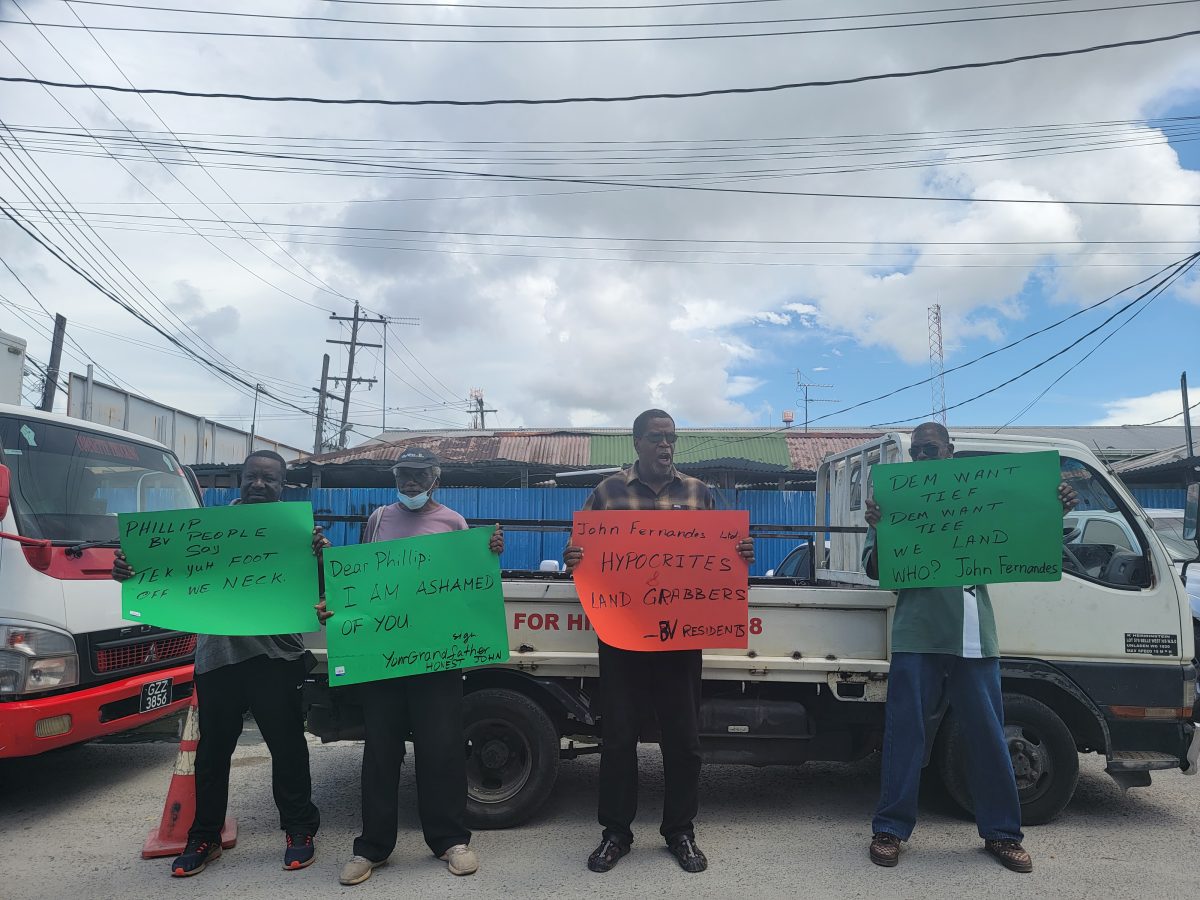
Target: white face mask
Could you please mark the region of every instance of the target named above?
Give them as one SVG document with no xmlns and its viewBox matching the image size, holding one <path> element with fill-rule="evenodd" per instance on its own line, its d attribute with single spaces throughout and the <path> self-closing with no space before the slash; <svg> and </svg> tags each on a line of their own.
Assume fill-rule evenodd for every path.
<svg viewBox="0 0 1200 900">
<path fill-rule="evenodd" d="M 426 491 L 414 496 L 410 496 L 400 491 L 397 491 L 398 501 L 411 511 L 415 511 L 425 506 L 430 498 L 430 492 Z"/>
</svg>

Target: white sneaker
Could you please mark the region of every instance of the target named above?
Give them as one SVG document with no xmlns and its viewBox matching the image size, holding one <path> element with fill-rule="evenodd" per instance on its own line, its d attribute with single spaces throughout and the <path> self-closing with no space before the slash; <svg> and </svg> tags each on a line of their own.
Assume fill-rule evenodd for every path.
<svg viewBox="0 0 1200 900">
<path fill-rule="evenodd" d="M 343 885 L 354 885 L 359 884 L 369 879 L 374 868 L 384 865 L 388 860 L 372 861 L 361 856 L 355 855 L 343 865 L 338 881 Z"/>
<path fill-rule="evenodd" d="M 478 858 L 474 851 L 466 844 L 459 844 L 451 847 L 438 858 L 447 862 L 449 871 L 456 876 L 463 876 L 475 873 L 479 866 Z"/>
</svg>

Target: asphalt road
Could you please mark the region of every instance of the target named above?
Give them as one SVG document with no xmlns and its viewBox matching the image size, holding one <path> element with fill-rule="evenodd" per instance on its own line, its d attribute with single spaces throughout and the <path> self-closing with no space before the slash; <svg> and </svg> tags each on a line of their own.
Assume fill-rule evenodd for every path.
<svg viewBox="0 0 1200 900">
<path fill-rule="evenodd" d="M 1094 756 L 1084 757 L 1076 799 L 1057 822 L 1030 830 L 1025 843 L 1036 861 L 1032 875 L 1008 873 L 983 852 L 972 823 L 957 817 L 948 803 L 929 791 L 917 832 L 896 869 L 877 869 L 866 857 L 870 817 L 878 786 L 878 758 L 855 764 L 812 764 L 799 768 L 705 767 L 697 839 L 711 861 L 709 872 L 693 876 L 679 870 L 656 834 L 663 787 L 657 747 L 642 748 L 642 806 L 634 851 L 609 874 L 588 873 L 584 862 L 600 836 L 594 817 L 598 757 L 563 762 L 555 792 L 537 819 L 518 829 L 478 833 L 473 843 L 481 857 L 481 870 L 473 877 L 454 878 L 424 848 L 415 814 L 415 785 L 410 767 L 401 782 L 401 835 L 392 862 L 359 887 L 343 888 L 335 880 L 358 829 L 359 744 L 312 745 L 313 790 L 323 818 L 316 863 L 300 873 L 281 870 L 282 838 L 270 794 L 268 753 L 250 722 L 234 760 L 230 809 L 240 822 L 240 843 L 195 879 L 170 879 L 166 860 L 142 861 L 139 855 L 144 836 L 158 823 L 176 751 L 172 743 L 95 744 L 38 758 L 0 763 L 0 899 L 48 898 L 273 898 L 376 897 L 563 898 L 774 897 L 905 898 L 1066 897 L 1200 897 L 1200 777 L 1156 773 L 1154 786 L 1122 794 Z"/>
</svg>

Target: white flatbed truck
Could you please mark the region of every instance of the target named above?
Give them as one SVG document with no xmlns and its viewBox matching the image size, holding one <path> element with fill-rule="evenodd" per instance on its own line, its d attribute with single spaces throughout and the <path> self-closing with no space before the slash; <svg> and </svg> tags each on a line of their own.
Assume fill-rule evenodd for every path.
<svg viewBox="0 0 1200 900">
<path fill-rule="evenodd" d="M 1133 496 L 1083 444 L 1063 440 L 951 432 L 958 456 L 1054 450 L 1060 454 L 1063 478 L 1078 492 L 1081 506 L 1124 516 L 1139 545 L 1134 551 L 1107 544 L 1072 543 L 1064 556 L 1062 581 L 995 585 L 989 588 L 999 629 L 1006 726 L 1026 824 L 1047 823 L 1066 807 L 1076 787 L 1079 753 L 1104 754 L 1109 774 L 1124 787 L 1149 785 L 1153 770 L 1200 770 L 1200 729 L 1191 721 L 1196 695 L 1195 649 L 1187 595 L 1171 559 Z M 706 762 L 793 766 L 809 760 L 856 760 L 881 748 L 895 596 L 864 575 L 860 559 L 866 529 L 862 506 L 873 464 L 907 461 L 908 434 L 892 433 L 824 460 L 817 475 L 816 523 L 780 523 L 829 540 L 829 563 L 806 578 L 751 578 L 747 649 L 704 651 L 701 738 Z M 561 761 L 602 748 L 596 641 L 569 576 L 542 572 L 505 572 L 503 586 L 512 655 L 506 664 L 465 671 L 465 729 L 471 825 L 484 828 L 514 826 L 534 815 L 552 790 Z M 321 663 L 308 686 L 309 729 L 326 740 L 361 737 L 361 717 L 351 688 L 330 690 L 324 678 L 323 634 L 306 636 Z M 951 710 L 942 709 L 931 723 L 928 759 L 956 802 L 969 811 L 963 744 Z M 656 725 L 648 714 L 641 739 L 655 741 Z"/>
</svg>

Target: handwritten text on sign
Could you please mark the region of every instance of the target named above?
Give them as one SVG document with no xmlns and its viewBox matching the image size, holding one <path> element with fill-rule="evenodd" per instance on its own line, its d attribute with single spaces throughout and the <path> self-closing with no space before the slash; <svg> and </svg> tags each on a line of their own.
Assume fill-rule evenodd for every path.
<svg viewBox="0 0 1200 900">
<path fill-rule="evenodd" d="M 883 516 L 876 532 L 880 587 L 893 589 L 1034 581 L 1055 581 L 1061 579 L 1062 509 L 1056 490 L 1061 478 L 1057 451 L 993 455 L 875 466 L 871 472 L 875 500 Z"/>
<path fill-rule="evenodd" d="M 181 631 L 225 635 L 268 635 L 313 631 L 318 593 L 316 563 L 312 553 L 313 518 L 310 503 L 276 502 L 148 513 L 119 514 L 118 521 L 121 547 L 136 575 L 122 584 L 122 615 L 127 620 Z"/>
<path fill-rule="evenodd" d="M 326 624 L 331 684 L 335 686 L 503 662 L 509 655 L 498 557 L 488 549 L 492 528 L 473 529 L 328 549 L 324 553 L 327 608 L 335 614 Z"/>
<path fill-rule="evenodd" d="M 747 648 L 748 566 L 736 552 L 736 544 L 749 533 L 749 514 L 744 511 L 586 511 L 574 513 L 571 543 L 584 549 L 583 560 L 573 573 L 581 603 L 600 639 L 611 646 L 629 650 L 656 651 L 713 648 Z"/>
</svg>

